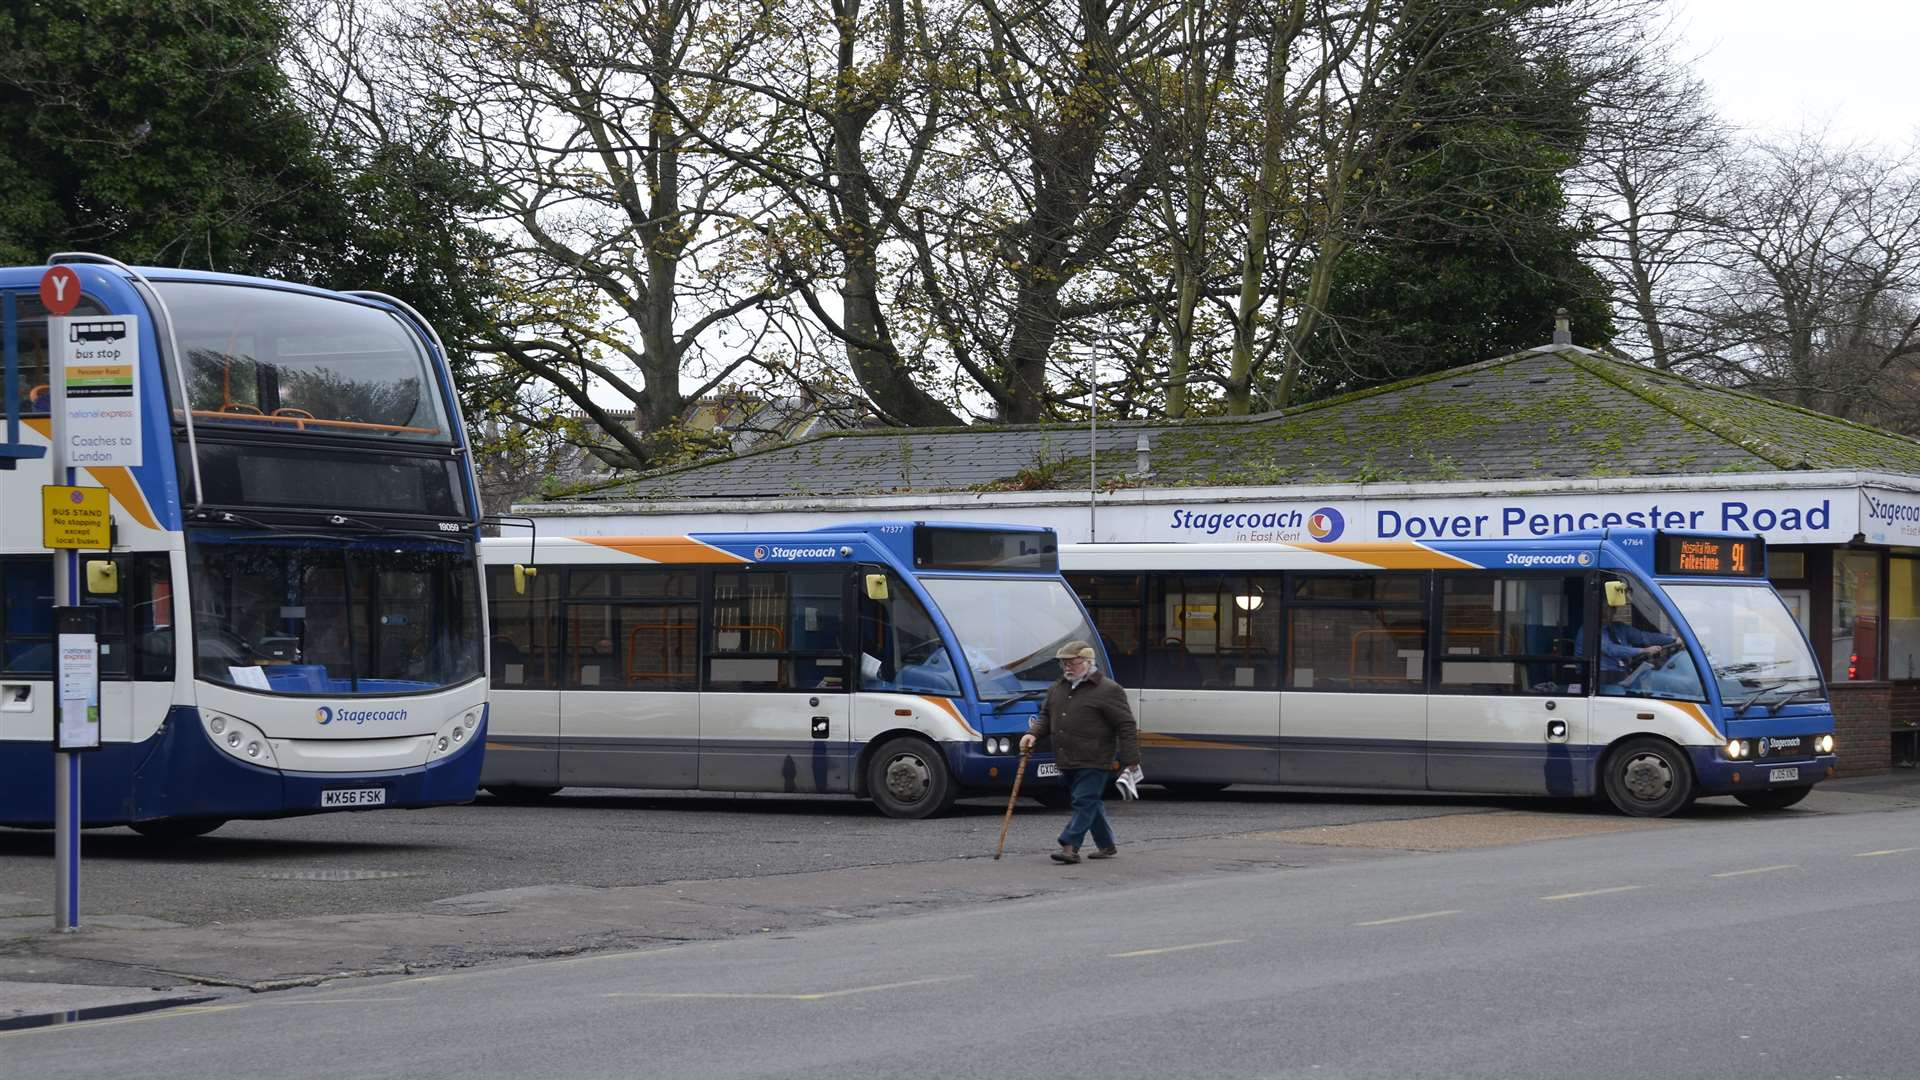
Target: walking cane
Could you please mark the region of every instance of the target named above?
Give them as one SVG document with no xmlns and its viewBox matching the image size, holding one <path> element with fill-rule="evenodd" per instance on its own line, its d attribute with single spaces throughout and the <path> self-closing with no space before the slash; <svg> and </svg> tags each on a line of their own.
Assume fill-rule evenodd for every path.
<svg viewBox="0 0 1920 1080">
<path fill-rule="evenodd" d="M 1019 795 L 1020 786 L 1026 770 L 1030 749 L 1023 749 L 1021 752 L 1014 782 L 1011 791 L 998 843 L 994 856 L 997 862 L 1001 857 L 1010 825 L 1012 812 Z"/>
</svg>

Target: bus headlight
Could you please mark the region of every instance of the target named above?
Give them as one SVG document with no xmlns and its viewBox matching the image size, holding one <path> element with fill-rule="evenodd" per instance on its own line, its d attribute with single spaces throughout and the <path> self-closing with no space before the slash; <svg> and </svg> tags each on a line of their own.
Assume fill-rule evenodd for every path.
<svg viewBox="0 0 1920 1080">
<path fill-rule="evenodd" d="M 446 756 L 464 747 L 466 741 L 470 736 L 477 735 L 477 727 L 482 714 L 478 707 L 464 711 L 450 720 L 434 735 L 429 752 L 429 760 Z"/>
<path fill-rule="evenodd" d="M 1818 736 L 1815 743 L 1817 752 L 1823 754 L 1833 753 L 1835 744 L 1834 736 L 1829 734 Z"/>
<path fill-rule="evenodd" d="M 252 764 L 271 766 L 276 764 L 272 743 L 263 732 L 248 722 L 222 714 L 202 712 L 202 722 L 213 744 L 234 757 Z"/>
<path fill-rule="evenodd" d="M 1728 740 L 1725 746 L 1725 754 L 1729 759 L 1738 760 L 1745 758 L 1750 751 L 1746 740 L 1738 739 Z"/>
</svg>

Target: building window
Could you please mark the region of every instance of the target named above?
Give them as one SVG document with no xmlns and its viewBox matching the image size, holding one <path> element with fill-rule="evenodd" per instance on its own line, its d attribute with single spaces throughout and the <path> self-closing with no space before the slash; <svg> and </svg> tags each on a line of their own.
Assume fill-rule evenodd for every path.
<svg viewBox="0 0 1920 1080">
<path fill-rule="evenodd" d="M 1881 581 L 1879 552 L 1835 551 L 1833 563 L 1833 605 L 1831 682 L 1876 680 L 1883 677 L 1880 667 L 1880 589 Z"/>
<path fill-rule="evenodd" d="M 1894 557 L 1889 560 L 1888 633 L 1888 673 L 1890 678 L 1903 679 L 1920 678 L 1920 557 Z"/>
</svg>

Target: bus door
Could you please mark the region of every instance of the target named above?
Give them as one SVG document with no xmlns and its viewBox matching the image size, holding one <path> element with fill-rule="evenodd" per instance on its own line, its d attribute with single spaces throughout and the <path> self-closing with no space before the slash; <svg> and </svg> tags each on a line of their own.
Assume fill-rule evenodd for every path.
<svg viewBox="0 0 1920 1080">
<path fill-rule="evenodd" d="M 1279 638 L 1281 601 L 1281 576 L 1184 572 L 1148 575 L 1147 622 L 1137 712 L 1143 736 L 1143 766 L 1149 776 L 1176 782 L 1272 784 L 1278 782 L 1280 762 Z M 1108 611 L 1095 612 L 1112 655 L 1115 630 L 1123 639 L 1140 637 L 1136 626 L 1116 626 Z M 1135 685 L 1119 672 L 1121 661 L 1115 660 L 1116 676 L 1126 687 Z"/>
<path fill-rule="evenodd" d="M 488 566 L 489 662 L 489 703 L 487 741 L 482 783 L 492 785 L 546 787 L 560 786 L 557 769 L 560 697 L 557 600 L 564 571 L 558 565 L 519 580 L 524 592 L 516 588 L 515 566 Z"/>
<path fill-rule="evenodd" d="M 1435 577 L 1436 643 L 1432 692 L 1428 702 L 1428 781 L 1433 789 L 1574 796 L 1578 794 L 1575 752 L 1587 742 L 1592 689 L 1582 630 L 1590 601 L 1586 574 L 1442 572 Z"/>
<path fill-rule="evenodd" d="M 718 571 L 712 575 L 703 640 L 707 670 L 699 708 L 699 786 L 704 789 L 843 793 L 851 790 L 850 697 L 856 670 L 849 652 L 851 590 L 854 577 L 845 566 L 754 568 Z"/>
<path fill-rule="evenodd" d="M 564 678 L 560 708 L 559 783 L 571 786 L 597 785 L 683 789 L 698 785 L 700 702 L 698 690 L 699 570 L 693 566 L 575 567 L 569 571 L 565 597 Z"/>
</svg>

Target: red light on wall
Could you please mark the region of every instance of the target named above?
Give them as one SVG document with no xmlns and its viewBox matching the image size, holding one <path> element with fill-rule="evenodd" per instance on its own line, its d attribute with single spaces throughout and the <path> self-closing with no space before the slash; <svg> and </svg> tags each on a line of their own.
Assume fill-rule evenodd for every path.
<svg viewBox="0 0 1920 1080">
<path fill-rule="evenodd" d="M 1847 673 L 1850 680 L 1857 678 L 1858 653 L 1850 655 Z"/>
</svg>

